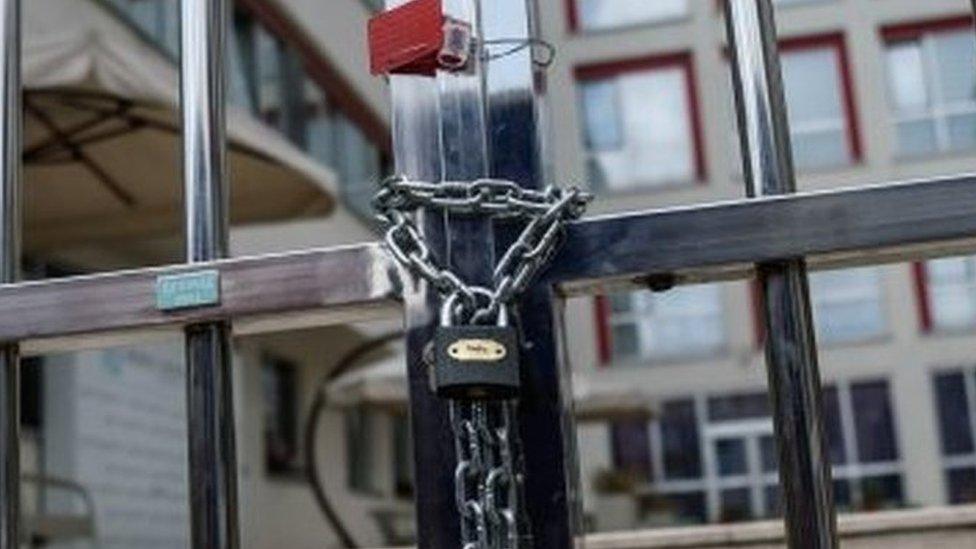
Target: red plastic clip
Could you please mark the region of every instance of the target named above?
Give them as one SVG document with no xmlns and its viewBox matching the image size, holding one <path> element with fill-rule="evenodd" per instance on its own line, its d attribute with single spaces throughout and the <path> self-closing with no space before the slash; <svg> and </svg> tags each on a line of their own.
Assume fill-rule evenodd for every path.
<svg viewBox="0 0 976 549">
<path fill-rule="evenodd" d="M 469 62 L 473 37 L 472 25 L 444 16 L 441 0 L 414 0 L 397 8 L 374 16 L 368 23 L 371 71 L 374 75 L 389 74 L 406 74 L 435 76 L 438 69 L 453 71 L 465 70 Z"/>
</svg>

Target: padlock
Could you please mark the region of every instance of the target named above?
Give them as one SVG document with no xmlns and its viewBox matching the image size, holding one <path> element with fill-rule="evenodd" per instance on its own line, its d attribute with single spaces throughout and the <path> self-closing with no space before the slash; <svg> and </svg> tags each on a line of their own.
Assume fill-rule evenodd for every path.
<svg viewBox="0 0 976 549">
<path fill-rule="evenodd" d="M 434 347 L 433 385 L 437 396 L 461 400 L 498 400 L 515 398 L 519 393 L 520 382 L 518 336 L 515 328 L 509 325 L 507 311 L 504 306 L 500 307 L 495 325 L 454 325 L 454 311 L 456 296 L 446 299 L 441 311 L 440 326 L 435 330 Z"/>
</svg>

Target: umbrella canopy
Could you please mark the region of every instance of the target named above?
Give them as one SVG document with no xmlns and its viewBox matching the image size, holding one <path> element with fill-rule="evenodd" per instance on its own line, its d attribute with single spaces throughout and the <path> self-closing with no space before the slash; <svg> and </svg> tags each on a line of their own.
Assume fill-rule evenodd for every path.
<svg viewBox="0 0 976 549">
<path fill-rule="evenodd" d="M 172 62 L 95 2 L 72 0 L 36 0 L 25 3 L 24 87 L 25 153 L 25 235 L 28 247 L 41 247 L 83 241 L 140 237 L 178 231 L 182 224 L 181 141 L 178 108 L 178 71 Z M 327 214 L 334 205 L 334 174 L 289 143 L 279 133 L 233 108 L 228 114 L 229 167 L 232 221 L 242 223 Z"/>
<path fill-rule="evenodd" d="M 365 407 L 397 413 L 405 413 L 408 403 L 408 392 L 402 343 L 396 353 L 388 354 L 383 358 L 366 364 L 341 376 L 330 384 L 327 389 L 328 402 L 335 408 Z M 592 373 L 574 372 L 572 381 L 574 414 L 577 420 L 583 422 L 605 422 L 624 419 L 651 419 L 656 411 L 652 398 L 631 386 L 614 382 L 606 377 Z"/>
</svg>

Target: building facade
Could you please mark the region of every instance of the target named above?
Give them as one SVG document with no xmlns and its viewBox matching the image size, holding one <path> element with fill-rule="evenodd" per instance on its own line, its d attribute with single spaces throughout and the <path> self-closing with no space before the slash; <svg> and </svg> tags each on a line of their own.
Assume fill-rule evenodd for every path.
<svg viewBox="0 0 976 549">
<path fill-rule="evenodd" d="M 758 293 L 753 285 L 739 282 L 615 294 L 574 302 L 568 319 L 576 336 L 578 367 L 644 387 L 659 399 L 661 414 L 656 421 L 583 430 L 580 439 L 587 507 L 599 528 L 732 522 L 779 515 L 775 446 L 767 399 Z M 966 351 L 974 344 L 973 259 L 960 257 L 921 263 L 812 273 L 810 283 L 825 388 L 824 401 L 837 504 L 845 512 L 976 502 L 973 438 L 976 372 Z M 543 31 L 559 53 L 548 84 L 557 181 L 588 181 L 599 198 L 593 209 L 599 213 L 719 201 L 744 196 L 721 2 L 676 1 L 645 3 L 608 0 L 568 0 L 543 3 Z M 799 189 L 820 192 L 845 186 L 903 181 L 926 175 L 968 172 L 976 158 L 975 75 L 976 49 L 968 1 L 797 0 L 776 2 L 783 73 Z"/>
<path fill-rule="evenodd" d="M 580 427 L 581 483 L 589 526 L 597 530 L 743 521 L 778 515 L 778 495 L 757 292 L 749 282 L 680 287 L 668 291 L 608 292 L 595 299 L 571 299 L 566 314 L 573 367 L 623 384 L 639 385 L 660 404 L 655 421 Z M 838 505 L 846 512 L 976 502 L 976 260 L 966 258 L 821 272 L 810 277 L 821 357 L 828 436 Z M 547 91 L 554 181 L 589 185 L 599 198 L 592 206 L 592 214 L 720 201 L 744 196 L 720 0 L 540 0 L 542 35 L 557 49 Z M 825 191 L 847 186 L 966 172 L 976 160 L 976 48 L 967 0 L 777 0 L 783 69 L 800 190 Z M 336 174 L 342 205 L 327 218 L 236 228 L 231 232 L 234 255 L 287 251 L 375 239 L 367 203 L 378 178 L 390 170 L 386 90 L 382 80 L 368 76 L 364 32 L 377 0 L 236 0 L 229 46 L 229 100 L 233 107 L 276 130 L 294 146 Z M 348 348 L 396 326 L 341 327 L 243 338 L 237 342 L 241 493 L 246 546 L 321 547 L 335 538 L 322 519 L 306 482 L 303 432 L 318 381 Z M 323 462 L 316 464 L 355 538 L 370 547 L 411 541 L 412 453 L 407 419 L 381 410 L 328 411 L 315 441 Z M 60 466 L 95 485 L 96 503 L 106 510 L 104 529 L 117 546 L 182 547 L 185 514 L 141 531 L 155 536 L 153 543 L 132 533 L 132 504 L 97 479 L 112 473 L 91 465 L 105 459 L 96 428 L 130 408 L 109 406 L 115 397 L 91 389 L 136 363 L 158 368 L 161 363 L 171 386 L 159 395 L 179 394 L 179 361 L 160 349 L 48 358 L 52 371 L 60 364 L 95 364 L 77 377 L 44 374 L 51 387 L 88 387 L 97 405 L 79 406 L 79 416 L 57 417 L 58 406 L 44 404 L 27 435 L 36 439 L 24 452 L 49 468 L 59 464 L 37 456 L 51 437 L 93 431 L 86 461 Z M 88 0 L 175 63 L 179 13 L 173 0 Z M 176 235 L 113 250 L 55 252 L 55 263 L 86 271 L 179 259 Z M 157 485 L 121 486 L 141 501 L 160 493 Z M 178 421 L 160 424 L 173 441 L 183 440 Z M 165 382 L 138 372 L 126 378 L 131 384 Z M 170 467 L 181 459 L 147 461 L 178 477 Z M 178 507 L 182 494 L 161 493 L 172 508 Z M 132 479 L 146 472 L 122 460 Z"/>
</svg>

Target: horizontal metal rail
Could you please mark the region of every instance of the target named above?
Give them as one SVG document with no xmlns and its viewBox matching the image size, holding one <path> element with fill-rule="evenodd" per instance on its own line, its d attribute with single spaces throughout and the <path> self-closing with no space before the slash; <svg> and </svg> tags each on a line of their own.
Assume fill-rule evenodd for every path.
<svg viewBox="0 0 976 549">
<path fill-rule="evenodd" d="M 976 251 L 976 176 L 967 175 L 942 179 L 763 198 L 588 218 L 570 226 L 567 240 L 546 279 L 570 295 L 594 292 L 616 284 L 648 284 L 647 275 L 679 275 L 678 283 L 724 280 L 749 276 L 753 263 L 807 256 L 813 268 L 844 267 L 920 259 Z M 378 243 L 273 255 L 0 286 L 0 342 L 23 340 L 26 353 L 61 351 L 105 345 L 210 320 L 233 319 L 235 333 L 241 334 L 343 323 L 400 315 L 400 273 Z M 220 305 L 172 312 L 158 311 L 155 306 L 156 277 L 215 268 L 221 273 L 222 295 Z"/>
<path fill-rule="evenodd" d="M 400 314 L 395 267 L 377 243 L 304 252 L 179 265 L 0 286 L 0 341 L 24 340 L 28 354 L 105 346 L 153 336 L 191 324 L 216 320 L 233 320 L 235 333 L 242 334 L 335 324 L 381 316 L 390 317 Z M 220 305 L 167 312 L 156 309 L 155 285 L 158 277 L 211 269 L 219 271 L 221 280 Z"/>
</svg>

